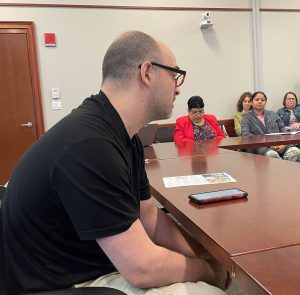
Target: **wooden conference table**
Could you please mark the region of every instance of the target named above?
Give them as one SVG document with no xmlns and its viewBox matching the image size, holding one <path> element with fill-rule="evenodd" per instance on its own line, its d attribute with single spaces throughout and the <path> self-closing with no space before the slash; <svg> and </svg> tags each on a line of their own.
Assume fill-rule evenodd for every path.
<svg viewBox="0 0 300 295">
<path fill-rule="evenodd" d="M 153 144 L 144 148 L 145 161 L 156 159 L 157 160 L 177 158 L 182 157 L 186 157 L 202 155 L 215 155 L 220 153 L 224 153 L 233 152 L 232 150 L 219 148 L 217 143 L 213 141 L 210 141 L 204 144 L 201 143 L 187 142 L 177 145 L 173 142 L 169 142 L 156 144 Z"/>
<path fill-rule="evenodd" d="M 239 149 L 244 149 L 256 147 L 270 146 L 290 144 L 300 144 L 300 134 L 281 134 L 277 135 L 273 134 L 274 135 L 257 135 L 253 136 L 235 137 L 228 137 L 217 141 L 218 146 L 222 148 L 230 149 L 234 150 Z"/>
<path fill-rule="evenodd" d="M 213 154 L 150 161 L 145 164 L 153 196 L 189 230 L 195 238 L 199 241 L 229 270 L 234 269 L 237 261 L 232 259 L 284 247 L 300 244 L 300 219 L 299 215 L 300 199 L 296 192 L 300 169 L 300 164 L 256 155 L 238 152 L 220 152 Z M 211 173 L 226 172 L 238 181 L 236 182 L 221 184 L 169 188 L 165 188 L 162 178 L 164 177 Z M 239 200 L 203 205 L 194 205 L 188 201 L 187 195 L 193 193 L 224 189 L 234 187 L 239 188 L 248 192 L 250 196 L 245 200 Z M 252 277 L 248 275 L 239 276 L 248 278 L 239 280 L 243 288 L 251 294 L 289 294 L 287 293 L 268 293 L 260 283 L 264 277 L 259 271 L 260 265 L 259 263 L 251 267 L 257 267 L 257 273 L 260 277 Z M 242 267 L 241 273 L 247 272 L 247 268 Z M 300 283 L 298 279 L 297 286 L 300 291 Z"/>
<path fill-rule="evenodd" d="M 173 142 L 160 143 L 153 144 L 144 148 L 145 158 L 146 160 L 159 159 L 167 159 L 190 156 L 205 155 L 211 155 L 229 152 L 231 150 L 244 149 L 256 147 L 267 146 L 279 145 L 286 144 L 300 144 L 300 134 L 294 135 L 289 134 L 287 135 L 263 135 L 244 137 L 230 137 L 222 139 L 213 140 L 209 140 L 197 143 L 198 142 L 187 142 L 177 145 Z"/>
<path fill-rule="evenodd" d="M 299 294 L 300 252 L 300 245 L 287 247 L 254 253 L 235 257 L 232 258 L 234 264 L 236 277 L 238 281 L 247 281 L 249 276 L 260 279 L 261 286 L 266 290 L 266 293 L 273 294 Z M 258 286 L 252 285 L 253 294 L 257 294 L 255 291 Z"/>
</svg>

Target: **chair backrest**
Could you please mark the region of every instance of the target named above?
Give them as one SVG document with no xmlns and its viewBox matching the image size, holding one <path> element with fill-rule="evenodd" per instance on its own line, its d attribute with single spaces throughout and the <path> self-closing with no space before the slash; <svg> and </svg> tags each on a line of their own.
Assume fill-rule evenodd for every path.
<svg viewBox="0 0 300 295">
<path fill-rule="evenodd" d="M 163 142 L 172 142 L 174 141 L 174 137 L 175 123 L 168 123 L 164 124 L 159 124 L 156 132 L 156 136 L 155 140 L 158 142 L 162 143 Z"/>
<path fill-rule="evenodd" d="M 155 140 L 157 128 L 158 123 L 150 123 L 152 124 L 148 124 L 138 131 L 138 135 L 143 145 L 144 146 L 152 145 Z"/>
<path fill-rule="evenodd" d="M 218 120 L 218 122 L 225 134 L 226 135 L 228 135 L 230 137 L 236 137 L 237 135 L 234 126 L 234 119 L 226 119 L 224 120 Z"/>
<path fill-rule="evenodd" d="M 174 140 L 174 132 L 176 125 L 175 123 L 166 123 L 164 124 L 159 124 L 156 132 L 156 136 L 155 141 L 158 142 L 173 142 Z M 237 136 L 235 131 L 234 124 L 234 119 L 227 119 L 223 120 L 218 120 L 218 122 L 225 135 L 231 137 L 235 137 Z"/>
</svg>

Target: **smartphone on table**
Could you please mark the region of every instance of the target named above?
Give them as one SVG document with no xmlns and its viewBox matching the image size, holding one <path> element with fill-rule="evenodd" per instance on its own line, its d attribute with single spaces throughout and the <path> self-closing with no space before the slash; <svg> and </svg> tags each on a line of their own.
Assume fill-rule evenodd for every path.
<svg viewBox="0 0 300 295">
<path fill-rule="evenodd" d="M 207 192 L 201 193 L 191 194 L 188 196 L 191 201 L 195 203 L 200 204 L 215 202 L 227 200 L 237 199 L 246 198 L 248 195 L 248 193 L 242 190 L 235 188 L 231 189 L 222 190 Z"/>
</svg>

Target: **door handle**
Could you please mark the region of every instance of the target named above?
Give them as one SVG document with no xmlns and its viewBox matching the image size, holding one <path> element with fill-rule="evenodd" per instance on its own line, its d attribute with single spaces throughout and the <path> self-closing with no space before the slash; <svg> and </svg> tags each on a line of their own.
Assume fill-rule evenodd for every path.
<svg viewBox="0 0 300 295">
<path fill-rule="evenodd" d="M 20 125 L 22 126 L 20 127 L 26 127 L 31 128 L 33 126 L 32 122 L 28 122 Z"/>
</svg>

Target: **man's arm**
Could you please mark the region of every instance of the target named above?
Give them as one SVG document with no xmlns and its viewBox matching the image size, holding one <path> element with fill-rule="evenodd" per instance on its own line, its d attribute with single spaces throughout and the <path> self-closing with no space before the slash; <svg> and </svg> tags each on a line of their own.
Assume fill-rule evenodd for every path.
<svg viewBox="0 0 300 295">
<path fill-rule="evenodd" d="M 140 219 L 148 235 L 152 241 L 156 244 L 188 256 L 198 256 L 202 253 L 203 247 L 200 251 L 196 247 L 192 247 L 192 244 L 188 241 L 179 228 L 171 218 L 161 210 L 156 207 L 151 199 L 145 201 L 141 201 Z"/>
<path fill-rule="evenodd" d="M 202 258 L 209 262 L 211 267 L 219 272 L 223 272 L 225 275 L 225 270 L 201 244 L 195 239 L 185 230 L 179 225 L 175 223 L 173 219 L 166 214 L 161 210 L 156 207 L 151 199 L 145 201 L 141 201 L 141 211 L 140 218 L 143 225 L 147 233 L 154 243 L 163 247 L 190 257 L 195 257 Z"/>
<path fill-rule="evenodd" d="M 198 281 L 202 281 L 224 288 L 225 284 L 226 276 L 223 271 L 210 265 L 210 263 L 205 259 L 181 254 L 155 244 L 149 237 L 139 219 L 137 219 L 128 230 L 119 234 L 97 240 L 99 245 L 109 258 L 124 278 L 133 286 L 139 288 L 145 288 L 165 286 L 177 282 Z M 192 253 L 191 248 L 184 246 L 187 252 Z M 176 240 L 172 241 L 175 245 Z"/>
<path fill-rule="evenodd" d="M 209 262 L 210 265 L 218 275 L 223 276 L 222 280 L 224 280 L 226 276 L 226 271 L 201 244 L 197 241 L 187 232 L 164 212 L 156 207 L 150 198 L 149 200 L 141 201 L 140 219 L 150 239 L 156 244 L 190 257 L 190 256 L 201 258 Z M 224 288 L 224 285 L 219 285 L 220 288 Z"/>
</svg>

